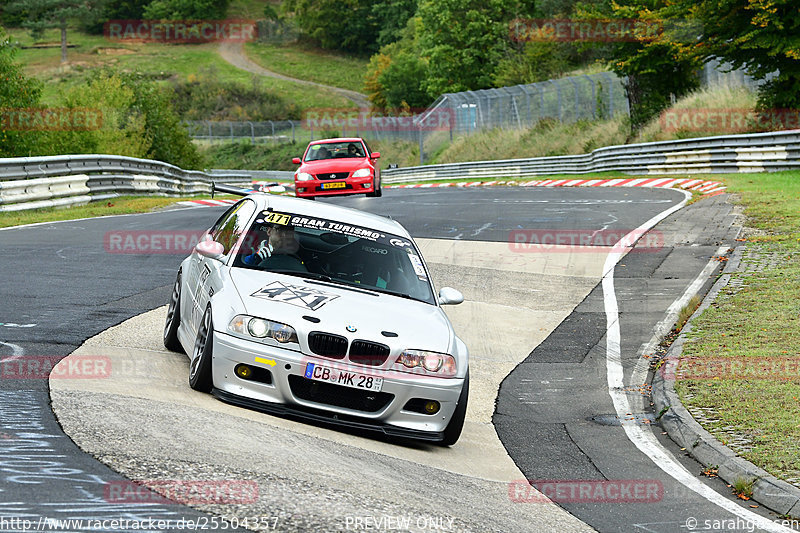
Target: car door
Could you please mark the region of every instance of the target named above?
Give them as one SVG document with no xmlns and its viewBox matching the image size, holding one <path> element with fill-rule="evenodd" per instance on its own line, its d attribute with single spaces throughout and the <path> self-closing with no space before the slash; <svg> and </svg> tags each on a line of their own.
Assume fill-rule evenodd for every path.
<svg viewBox="0 0 800 533">
<path fill-rule="evenodd" d="M 214 288 L 211 280 L 218 280 L 217 271 L 222 268 L 226 268 L 231 253 L 236 248 L 236 244 L 249 226 L 250 220 L 255 212 L 256 208 L 255 202 L 249 199 L 244 199 L 235 205 L 226 218 L 212 228 L 211 233 L 211 239 L 223 245 L 223 259 L 218 259 L 201 256 L 198 265 L 198 275 L 196 287 L 194 292 L 196 309 L 195 318 L 196 328 L 202 320 L 202 316 L 213 293 Z"/>
</svg>

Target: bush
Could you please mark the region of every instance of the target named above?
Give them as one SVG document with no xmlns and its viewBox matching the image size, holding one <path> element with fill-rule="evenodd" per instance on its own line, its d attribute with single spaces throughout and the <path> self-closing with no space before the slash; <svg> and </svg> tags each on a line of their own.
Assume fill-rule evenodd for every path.
<svg viewBox="0 0 800 533">
<path fill-rule="evenodd" d="M 66 94 L 65 103 L 69 107 L 99 108 L 103 114 L 102 127 L 97 130 L 82 132 L 61 132 L 57 135 L 52 135 L 47 153 L 101 153 L 149 158 L 170 163 L 186 169 L 201 168 L 202 159 L 171 104 L 172 91 L 136 74 L 120 73 L 109 70 L 93 72 L 86 86 L 75 87 Z"/>
<path fill-rule="evenodd" d="M 563 43 L 530 41 L 525 44 L 522 50 L 510 50 L 505 57 L 498 64 L 494 77 L 495 86 L 501 87 L 539 82 L 560 77 L 572 68 L 568 58 L 568 51 Z"/>
<path fill-rule="evenodd" d="M 172 101 L 179 116 L 185 120 L 228 120 L 237 121 L 296 120 L 300 118 L 300 111 L 294 103 L 288 103 L 280 97 L 262 88 L 258 79 L 254 77 L 252 85 L 248 87 L 242 84 L 220 81 L 213 69 L 206 69 L 198 76 L 190 75 L 187 81 L 182 81 L 172 84 L 173 94 Z"/>
<path fill-rule="evenodd" d="M 0 109 L 12 110 L 34 107 L 38 105 L 41 92 L 41 83 L 34 79 L 28 78 L 23 74 L 21 65 L 13 60 L 17 50 L 11 46 L 0 27 L 0 81 Z M 5 120 L 0 116 L 0 157 L 13 157 L 33 155 L 39 142 L 40 133 L 35 132 L 17 131 L 6 129 Z"/>
<path fill-rule="evenodd" d="M 154 0 L 144 9 L 143 14 L 144 18 L 156 20 L 219 20 L 224 19 L 229 4 L 229 0 Z"/>
<path fill-rule="evenodd" d="M 117 74 L 93 78 L 86 86 L 75 87 L 66 94 L 64 105 L 69 108 L 85 108 L 99 111 L 103 114 L 100 128 L 87 131 L 65 131 L 47 133 L 48 141 L 46 148 L 48 155 L 82 153 L 93 153 L 119 155 L 142 158 L 147 156 L 150 143 L 147 132 L 145 116 L 136 106 L 135 90 L 127 85 Z"/>
</svg>

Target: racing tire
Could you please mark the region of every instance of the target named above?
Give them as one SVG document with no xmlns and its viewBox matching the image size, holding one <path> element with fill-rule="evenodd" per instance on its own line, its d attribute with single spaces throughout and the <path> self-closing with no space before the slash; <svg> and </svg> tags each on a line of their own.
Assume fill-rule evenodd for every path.
<svg viewBox="0 0 800 533">
<path fill-rule="evenodd" d="M 466 414 L 469 394 L 469 371 L 467 371 L 461 393 L 458 399 L 456 408 L 447 426 L 444 431 L 444 438 L 437 443 L 442 446 L 450 446 L 455 444 L 458 440 L 462 432 Z"/>
<path fill-rule="evenodd" d="M 163 340 L 164 346 L 169 350 L 183 354 L 184 350 L 178 338 L 177 332 L 180 325 L 180 310 L 181 284 L 182 272 L 179 270 L 175 284 L 170 299 L 164 331 Z"/>
<path fill-rule="evenodd" d="M 189 386 L 193 389 L 202 392 L 210 392 L 213 387 L 212 367 L 213 339 L 213 324 L 210 306 L 205 312 L 200 326 L 190 362 Z"/>
<path fill-rule="evenodd" d="M 382 191 L 381 187 L 380 182 L 378 182 L 374 191 L 369 193 L 366 193 L 366 197 L 381 197 L 382 195 Z"/>
</svg>

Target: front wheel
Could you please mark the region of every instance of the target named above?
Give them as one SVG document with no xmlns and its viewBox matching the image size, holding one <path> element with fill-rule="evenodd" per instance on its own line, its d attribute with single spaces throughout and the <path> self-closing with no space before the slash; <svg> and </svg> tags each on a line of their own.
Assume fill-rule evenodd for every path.
<svg viewBox="0 0 800 533">
<path fill-rule="evenodd" d="M 180 352 L 184 351 L 182 345 L 178 339 L 177 332 L 180 325 L 180 309 L 181 287 L 181 271 L 179 271 L 173 289 L 169 304 L 163 338 L 164 346 L 171 351 Z"/>
<path fill-rule="evenodd" d="M 213 337 L 213 324 L 210 306 L 205 312 L 198 333 L 191 359 L 190 366 L 189 384 L 192 389 L 202 392 L 210 392 L 213 387 L 212 369 Z"/>
<path fill-rule="evenodd" d="M 382 191 L 380 181 L 374 181 L 373 184 L 373 188 L 374 188 L 373 192 L 367 193 L 366 194 L 367 197 L 381 197 L 382 195 Z"/>
<path fill-rule="evenodd" d="M 461 393 L 458 399 L 456 408 L 452 416 L 450 421 L 444 431 L 444 438 L 438 443 L 443 446 L 451 446 L 457 442 L 462 432 L 467 408 L 469 392 L 469 371 L 467 371 Z"/>
</svg>

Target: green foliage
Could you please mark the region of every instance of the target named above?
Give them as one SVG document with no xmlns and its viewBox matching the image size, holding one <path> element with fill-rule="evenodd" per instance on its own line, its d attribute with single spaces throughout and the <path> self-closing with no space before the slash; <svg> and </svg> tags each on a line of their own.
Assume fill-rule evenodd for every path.
<svg viewBox="0 0 800 533">
<path fill-rule="evenodd" d="M 373 3 L 372 10 L 372 14 L 379 29 L 377 36 L 377 46 L 383 46 L 395 42 L 401 38 L 409 21 L 415 13 L 417 8 L 418 0 L 380 0 Z"/>
<path fill-rule="evenodd" d="M 378 32 L 378 28 L 372 13 L 372 0 L 288 0 L 282 6 L 284 13 L 294 12 L 295 21 L 304 33 L 324 48 L 360 53 L 375 51 Z"/>
<path fill-rule="evenodd" d="M 167 87 L 162 87 L 138 74 L 120 73 L 109 70 L 100 70 L 92 73 L 86 85 L 73 88 L 65 96 L 66 107 L 98 109 L 102 112 L 102 127 L 88 131 L 71 131 L 46 133 L 46 140 L 39 148 L 39 155 L 67 153 L 101 153 L 150 158 L 170 163 L 187 169 L 200 168 L 202 161 L 186 130 L 181 123 L 171 104 L 172 91 Z"/>
<path fill-rule="evenodd" d="M 239 121 L 298 120 L 301 114 L 296 105 L 287 101 L 262 87 L 259 79 L 254 77 L 250 86 L 238 83 L 221 80 L 215 69 L 204 69 L 197 75 L 191 74 L 186 81 L 178 81 L 173 84 L 174 93 L 172 100 L 179 116 L 186 120 L 226 120 Z"/>
<path fill-rule="evenodd" d="M 659 35 L 648 34 L 646 28 L 632 35 L 634 39 L 602 45 L 608 50 L 612 70 L 621 77 L 627 77 L 625 86 L 630 106 L 632 133 L 636 133 L 670 104 L 673 98 L 679 98 L 700 87 L 697 72 L 702 63 L 694 51 L 697 35 L 695 26 L 676 23 L 668 26 Z M 655 26 L 666 21 L 681 19 L 672 0 L 621 0 L 610 4 L 598 4 L 582 7 L 578 14 L 587 19 L 614 19 L 648 21 Z"/>
<path fill-rule="evenodd" d="M 568 58 L 567 51 L 563 43 L 544 41 L 531 41 L 526 43 L 521 51 L 510 49 L 498 64 L 494 77 L 494 84 L 499 87 L 521 84 L 533 83 L 560 77 L 570 69 L 571 65 Z"/>
<path fill-rule="evenodd" d="M 139 20 L 143 18 L 145 9 L 152 0 L 113 0 L 115 1 L 105 1 L 100 10 L 101 15 L 92 20 L 81 20 L 82 29 L 88 33 L 95 34 L 102 34 L 105 22 L 109 21 L 126 20 Z"/>
<path fill-rule="evenodd" d="M 153 0 L 144 10 L 143 15 L 145 19 L 176 20 L 219 20 L 224 19 L 230 0 Z"/>
<path fill-rule="evenodd" d="M 408 21 L 400 40 L 382 47 L 379 53 L 373 56 L 367 68 L 364 87 L 373 106 L 382 111 L 393 109 L 424 108 L 432 101 L 424 86 L 427 75 L 427 63 L 419 57 L 415 28 L 417 19 L 413 18 Z"/>
<path fill-rule="evenodd" d="M 70 20 L 77 19 L 86 25 L 90 25 L 102 17 L 105 0 L 11 0 L 6 4 L 5 9 L 11 16 L 15 16 L 22 20 L 21 25 L 31 31 L 31 35 L 36 39 L 41 38 L 45 30 L 58 27 L 61 31 L 62 51 L 62 62 L 66 62 L 67 54 L 67 27 Z"/>
<path fill-rule="evenodd" d="M 41 83 L 34 79 L 28 78 L 23 74 L 21 65 L 13 60 L 17 50 L 11 46 L 4 32 L 0 27 L 0 112 L 34 107 L 38 105 L 41 92 Z M 4 118 L 0 114 L 0 157 L 28 156 L 32 154 L 38 141 L 38 134 L 34 132 L 15 131 L 7 129 Z"/>
<path fill-rule="evenodd" d="M 417 27 L 418 44 L 421 55 L 428 63 L 428 76 L 425 82 L 425 89 L 432 99 L 443 93 L 487 88 L 493 85 L 494 68 L 504 55 L 509 37 L 509 23 L 520 11 L 520 3 L 514 0 L 421 0 L 417 12 L 420 21 Z"/>
<path fill-rule="evenodd" d="M 378 81 L 383 88 L 386 102 L 388 108 L 405 108 L 409 107 L 418 109 L 426 107 L 431 101 L 421 82 L 425 78 L 427 71 L 427 66 L 415 53 L 406 51 L 401 51 L 392 57 L 390 65 L 379 74 Z"/>
<path fill-rule="evenodd" d="M 680 0 L 679 7 L 686 13 L 690 14 L 703 24 L 703 42 L 698 45 L 698 52 L 702 57 L 717 56 L 730 62 L 736 67 L 746 67 L 754 77 L 761 79 L 776 71 L 780 72 L 777 78 L 763 86 L 760 95 L 760 105 L 766 108 L 800 108 L 800 11 L 796 0 Z"/>
<path fill-rule="evenodd" d="M 147 155 L 150 142 L 149 134 L 146 129 L 145 115 L 137 108 L 135 90 L 126 84 L 122 78 L 117 75 L 95 76 L 86 86 L 75 87 L 66 94 L 64 102 L 66 107 L 88 109 L 102 114 L 99 128 L 86 131 L 61 131 L 47 133 L 50 142 L 40 148 L 40 155 L 50 155 L 80 153 L 94 153 L 119 155 L 142 158 Z"/>
</svg>

